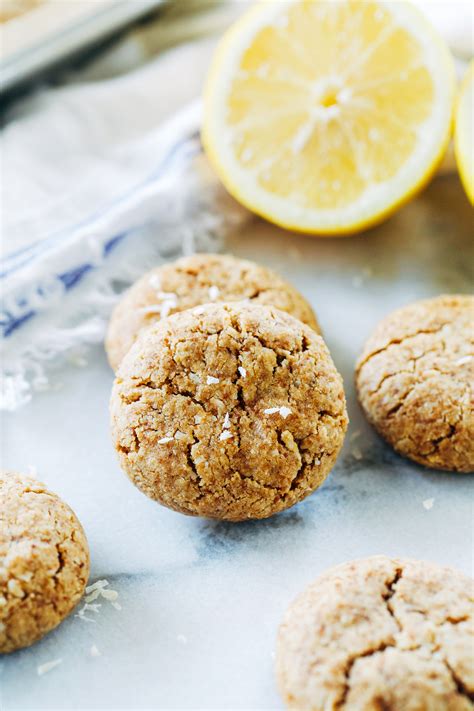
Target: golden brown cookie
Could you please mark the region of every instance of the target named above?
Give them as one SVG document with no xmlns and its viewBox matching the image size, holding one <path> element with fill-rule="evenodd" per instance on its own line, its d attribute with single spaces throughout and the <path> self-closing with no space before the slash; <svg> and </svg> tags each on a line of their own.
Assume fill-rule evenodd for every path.
<svg viewBox="0 0 474 711">
<path fill-rule="evenodd" d="M 326 478 L 342 445 L 347 422 L 343 385 L 322 338 L 315 331 L 291 316 L 276 309 L 256 304 L 237 303 L 233 304 L 210 304 L 173 315 L 144 332 L 124 359 L 118 371 L 111 398 L 112 437 L 122 466 L 130 478 L 145 494 L 182 513 L 232 520 L 267 517 L 296 503 L 316 489 Z"/>
<path fill-rule="evenodd" d="M 473 581 L 458 571 L 421 561 L 374 556 L 340 565 L 326 572 L 304 591 L 288 609 L 278 634 L 276 666 L 279 689 L 288 709 L 300 711 L 323 711 L 340 709 L 346 711 L 466 711 L 474 709 L 474 612 Z"/>
<path fill-rule="evenodd" d="M 238 259 L 230 255 L 200 254 L 180 259 L 173 263 L 162 265 L 148 272 L 127 291 L 113 312 L 108 329 L 105 346 L 110 364 L 115 371 L 142 330 L 168 315 L 210 302 L 232 302 L 248 299 L 256 303 L 274 306 L 294 316 L 319 332 L 317 320 L 310 306 L 298 291 L 271 270 L 246 260 Z"/>
<path fill-rule="evenodd" d="M 8 471 L 0 473 L 0 653 L 7 653 L 34 643 L 59 624 L 71 611 L 82 596 L 89 574 L 89 554 L 87 541 L 81 525 L 72 510 L 56 495 L 46 489 L 44 485 L 34 479 Z"/>
<path fill-rule="evenodd" d="M 474 297 L 453 295 L 434 298 L 413 303 L 390 314 L 379 324 L 365 346 L 356 368 L 356 383 L 359 399 L 367 417 L 381 435 L 400 453 L 428 467 L 463 472 L 474 471 L 474 420 L 473 397 L 474 355 Z"/>
</svg>

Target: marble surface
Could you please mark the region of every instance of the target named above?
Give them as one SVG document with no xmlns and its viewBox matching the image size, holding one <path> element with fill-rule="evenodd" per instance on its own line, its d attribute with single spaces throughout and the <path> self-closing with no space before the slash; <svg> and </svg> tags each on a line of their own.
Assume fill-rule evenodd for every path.
<svg viewBox="0 0 474 711">
<path fill-rule="evenodd" d="M 378 319 L 396 307 L 415 299 L 445 292 L 468 292 L 473 282 L 472 214 L 456 178 L 438 178 L 428 190 L 384 225 L 364 235 L 338 240 L 313 239 L 292 235 L 258 221 L 227 242 L 226 251 L 261 261 L 283 272 L 309 299 L 315 308 L 336 364 L 344 376 L 351 422 L 344 450 L 324 486 L 300 505 L 267 521 L 231 524 L 188 518 L 160 507 L 139 493 L 120 471 L 108 435 L 108 398 L 113 378 L 101 349 L 91 352 L 85 368 L 71 366 L 57 375 L 58 389 L 38 395 L 28 407 L 3 417 L 1 433 L 4 465 L 23 471 L 33 464 L 40 478 L 72 504 L 83 523 L 90 542 L 92 561 L 91 581 L 105 577 L 119 594 L 120 611 L 105 600 L 91 623 L 72 616 L 34 647 L 9 655 L 0 661 L 0 711 L 35 709 L 281 709 L 273 677 L 273 649 L 278 622 L 292 597 L 323 570 L 347 559 L 379 553 L 430 559 L 471 572 L 473 547 L 473 477 L 426 470 L 399 457 L 373 433 L 358 410 L 353 387 L 353 366 L 363 342 Z M 36 667 L 57 658 L 63 662 L 47 674 L 39 676 Z M 422 503 L 433 498 L 430 510 Z"/>
</svg>

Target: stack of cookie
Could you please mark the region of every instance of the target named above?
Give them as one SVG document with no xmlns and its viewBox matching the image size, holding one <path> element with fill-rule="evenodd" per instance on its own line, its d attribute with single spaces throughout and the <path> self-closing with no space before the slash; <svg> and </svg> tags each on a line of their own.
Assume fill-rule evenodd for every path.
<svg viewBox="0 0 474 711">
<path fill-rule="evenodd" d="M 112 315 L 106 341 L 107 355 L 116 375 L 111 398 L 112 436 L 122 468 L 141 492 L 183 514 L 235 521 L 266 518 L 295 504 L 316 490 L 329 474 L 341 449 L 348 423 L 343 383 L 325 344 L 312 308 L 296 290 L 270 270 L 230 256 L 197 255 L 151 270 L 126 293 Z M 278 636 L 277 673 L 279 688 L 288 708 L 303 711 L 327 709 L 417 711 L 474 709 L 473 606 L 472 582 L 463 574 L 423 562 L 378 556 L 344 564 L 325 573 L 296 600 L 286 614 Z M 432 468 L 464 472 L 474 470 L 474 422 L 471 396 L 474 298 L 459 296 L 444 296 L 408 306 L 388 316 L 369 339 L 356 366 L 356 384 L 362 408 L 377 430 L 399 453 Z M 30 645 L 58 624 L 72 609 L 84 592 L 89 570 L 88 546 L 78 519 L 62 501 L 36 481 L 8 472 L 0 475 L 0 653 Z"/>
<path fill-rule="evenodd" d="M 111 400 L 112 434 L 123 470 L 145 494 L 182 513 L 236 521 L 270 516 L 304 499 L 324 481 L 339 454 L 348 422 L 342 380 L 319 333 L 318 323 L 310 306 L 294 288 L 268 269 L 229 256 L 197 255 L 151 271 L 129 290 L 112 317 L 106 344 L 111 365 L 118 368 Z"/>
</svg>

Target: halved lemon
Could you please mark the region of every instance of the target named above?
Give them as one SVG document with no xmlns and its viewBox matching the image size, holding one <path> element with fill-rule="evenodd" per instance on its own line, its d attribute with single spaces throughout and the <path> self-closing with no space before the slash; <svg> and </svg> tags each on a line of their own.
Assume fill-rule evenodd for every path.
<svg viewBox="0 0 474 711">
<path fill-rule="evenodd" d="M 454 88 L 453 62 L 446 46 L 416 7 L 404 2 L 372 2 L 316 0 L 269 1 L 257 4 L 240 19 L 223 38 L 214 58 L 206 86 L 203 128 L 203 141 L 210 159 L 229 192 L 244 205 L 276 224 L 303 232 L 322 234 L 342 234 L 358 231 L 377 222 L 415 194 L 426 183 L 443 157 L 450 135 Z"/>
<path fill-rule="evenodd" d="M 455 136 L 454 140 L 456 160 L 461 179 L 470 202 L 474 204 L 474 143 L 473 139 L 474 111 L 474 62 L 472 62 L 467 74 L 462 84 L 461 88 L 455 116 Z"/>
</svg>

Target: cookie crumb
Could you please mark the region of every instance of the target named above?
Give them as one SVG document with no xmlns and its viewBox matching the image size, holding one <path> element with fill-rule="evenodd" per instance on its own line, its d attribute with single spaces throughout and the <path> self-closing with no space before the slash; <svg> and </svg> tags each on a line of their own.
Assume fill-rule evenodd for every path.
<svg viewBox="0 0 474 711">
<path fill-rule="evenodd" d="M 50 671 L 61 664 L 63 660 L 61 659 L 63 658 L 58 658 L 58 659 L 47 662 L 38 666 L 37 668 L 37 672 L 38 676 L 41 676 Z"/>
<path fill-rule="evenodd" d="M 213 384 L 217 384 L 220 382 L 219 378 L 212 376 L 207 376 L 207 378 L 206 382 L 208 385 Z"/>
<path fill-rule="evenodd" d="M 423 501 L 423 506 L 426 510 L 430 510 L 433 506 L 434 502 L 434 498 L 430 498 Z"/>
</svg>

